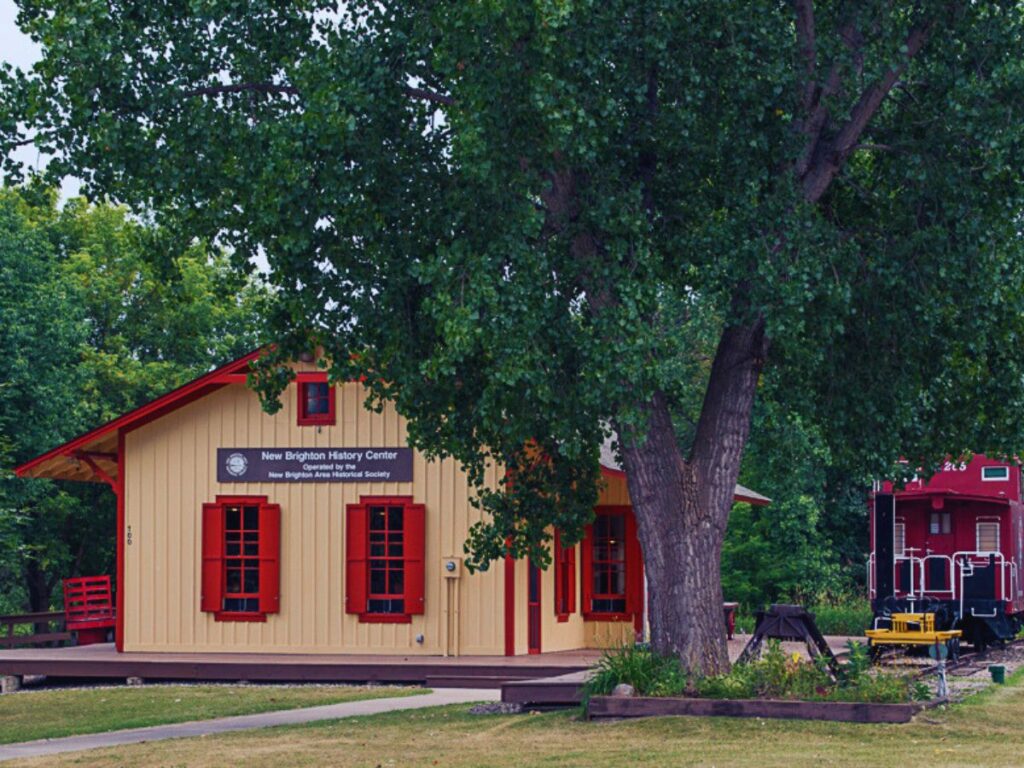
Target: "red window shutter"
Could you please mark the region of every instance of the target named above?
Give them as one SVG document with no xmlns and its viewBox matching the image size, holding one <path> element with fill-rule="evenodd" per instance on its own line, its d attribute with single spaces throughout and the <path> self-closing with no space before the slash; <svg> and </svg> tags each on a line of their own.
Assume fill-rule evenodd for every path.
<svg viewBox="0 0 1024 768">
<path fill-rule="evenodd" d="M 224 511 L 221 505 L 208 503 L 203 505 L 202 514 L 202 544 L 201 611 L 208 612 L 218 612 L 222 609 L 223 584 Z"/>
<path fill-rule="evenodd" d="M 347 506 L 346 517 L 346 550 L 345 583 L 346 597 L 345 612 L 350 613 L 361 614 L 366 612 L 367 607 L 368 567 L 367 559 L 368 547 L 368 511 L 365 505 L 352 504 Z"/>
<path fill-rule="evenodd" d="M 564 550 L 564 555 L 567 562 L 567 568 L 569 569 L 568 586 L 569 593 L 567 596 L 567 611 L 570 615 L 576 611 L 577 574 L 576 555 L 576 546 Z"/>
<path fill-rule="evenodd" d="M 626 606 L 627 612 L 635 616 L 643 613 L 643 586 L 642 553 L 637 535 L 635 518 L 631 512 L 627 512 L 625 516 L 626 526 Z"/>
<path fill-rule="evenodd" d="M 276 504 L 261 504 L 259 514 L 259 609 L 263 614 L 280 612 L 280 533 L 281 515 L 280 506 Z"/>
<path fill-rule="evenodd" d="M 405 612 L 410 615 L 424 614 L 425 593 L 425 506 L 421 504 L 410 504 L 405 507 L 404 519 L 405 548 L 404 552 Z"/>
<path fill-rule="evenodd" d="M 585 616 L 592 611 L 593 566 L 592 562 L 593 538 L 593 524 L 588 524 L 584 530 L 584 535 L 581 545 L 581 558 L 582 570 L 581 574 L 582 584 L 582 612 Z"/>
<path fill-rule="evenodd" d="M 563 580 L 562 576 L 564 556 L 564 551 L 561 545 L 560 534 L 556 528 L 554 535 L 553 545 L 554 555 L 554 588 L 555 596 L 554 600 L 555 614 L 561 614 L 566 596 L 563 593 Z"/>
</svg>

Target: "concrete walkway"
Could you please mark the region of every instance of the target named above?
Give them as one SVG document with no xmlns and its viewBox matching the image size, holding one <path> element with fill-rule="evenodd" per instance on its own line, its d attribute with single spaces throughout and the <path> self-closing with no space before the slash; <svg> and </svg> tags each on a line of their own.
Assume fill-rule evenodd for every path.
<svg viewBox="0 0 1024 768">
<path fill-rule="evenodd" d="M 347 702 L 321 706 L 148 727 L 11 744 L 0 745 L 0 761 L 33 757 L 167 739 L 192 737 L 273 726 L 301 724 L 311 722 L 462 703 L 500 700 L 500 691 L 452 688 L 435 690 L 428 694 Z"/>
</svg>

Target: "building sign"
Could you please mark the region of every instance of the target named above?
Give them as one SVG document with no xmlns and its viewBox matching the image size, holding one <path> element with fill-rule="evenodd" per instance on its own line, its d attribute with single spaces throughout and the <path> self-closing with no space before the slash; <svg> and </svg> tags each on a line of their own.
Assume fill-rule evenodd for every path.
<svg viewBox="0 0 1024 768">
<path fill-rule="evenodd" d="M 413 458 L 411 448 L 217 448 L 217 481 L 223 483 L 290 482 L 411 482 Z"/>
</svg>

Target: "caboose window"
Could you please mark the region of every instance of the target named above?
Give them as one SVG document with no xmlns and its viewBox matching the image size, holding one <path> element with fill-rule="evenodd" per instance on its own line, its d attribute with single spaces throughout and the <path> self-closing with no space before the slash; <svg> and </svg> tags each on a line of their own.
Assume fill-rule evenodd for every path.
<svg viewBox="0 0 1024 768">
<path fill-rule="evenodd" d="M 1004 466 L 990 466 L 982 468 L 982 481 L 1007 481 L 1009 478 L 1009 468 Z"/>
<path fill-rule="evenodd" d="M 1000 538 L 999 523 L 992 521 L 979 521 L 976 525 L 976 550 L 982 552 L 998 552 L 1000 549 Z"/>
<path fill-rule="evenodd" d="M 949 512 L 933 512 L 930 514 L 929 529 L 929 534 L 936 535 L 947 534 L 951 533 L 951 517 Z"/>
<path fill-rule="evenodd" d="M 894 555 L 901 558 L 904 554 L 906 538 L 905 540 L 905 522 L 899 521 L 894 524 Z"/>
</svg>

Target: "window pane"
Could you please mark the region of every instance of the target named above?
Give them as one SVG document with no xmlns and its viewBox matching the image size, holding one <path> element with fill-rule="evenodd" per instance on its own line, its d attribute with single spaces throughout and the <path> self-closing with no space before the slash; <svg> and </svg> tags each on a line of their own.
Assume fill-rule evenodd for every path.
<svg viewBox="0 0 1024 768">
<path fill-rule="evenodd" d="M 257 593 L 259 590 L 259 572 L 258 568 L 250 568 L 245 570 L 244 591 L 248 593 Z"/>
<path fill-rule="evenodd" d="M 386 576 L 387 572 L 385 568 L 371 567 L 370 576 L 370 592 L 373 594 L 383 594 L 386 590 Z M 375 561 L 370 565 L 376 565 L 379 561 Z"/>
<path fill-rule="evenodd" d="M 999 551 L 999 524 L 996 522 L 979 522 L 977 525 L 977 542 L 976 547 L 978 551 L 989 552 Z"/>
<path fill-rule="evenodd" d="M 403 529 L 403 507 L 390 507 L 388 510 L 388 529 L 395 531 L 399 531 Z"/>
<path fill-rule="evenodd" d="M 241 527 L 240 523 L 241 517 L 240 509 L 237 507 L 226 507 L 225 528 L 228 530 L 237 530 Z"/>
<path fill-rule="evenodd" d="M 368 602 L 368 612 L 376 614 L 404 614 L 404 600 L 400 599 L 370 599 Z"/>
<path fill-rule="evenodd" d="M 320 415 L 329 413 L 329 385 L 325 382 L 308 382 L 304 384 L 304 398 L 306 415 Z"/>
<path fill-rule="evenodd" d="M 388 594 L 399 595 L 404 593 L 404 569 L 400 567 L 396 568 L 392 568 L 388 573 Z"/>
<path fill-rule="evenodd" d="M 259 522 L 259 512 L 258 507 L 252 506 L 245 507 L 244 515 L 245 529 L 252 531 L 258 530 Z"/>
<path fill-rule="evenodd" d="M 374 530 L 381 531 L 385 530 L 385 511 L 384 507 L 370 507 L 370 531 Z"/>
</svg>

